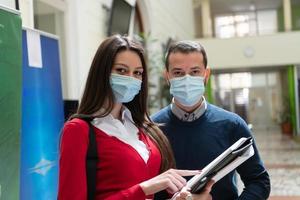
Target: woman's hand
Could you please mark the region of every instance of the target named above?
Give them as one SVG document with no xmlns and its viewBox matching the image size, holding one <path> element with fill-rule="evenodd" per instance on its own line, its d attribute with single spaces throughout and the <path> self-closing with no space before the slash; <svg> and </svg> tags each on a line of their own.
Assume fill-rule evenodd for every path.
<svg viewBox="0 0 300 200">
<path fill-rule="evenodd" d="M 208 182 L 204 190 L 199 194 L 191 194 L 188 190 L 188 188 L 184 187 L 181 191 L 175 198 L 175 200 L 212 200 L 212 196 L 210 195 L 211 187 L 213 186 L 214 182 L 215 181 L 212 181 Z"/>
<path fill-rule="evenodd" d="M 140 185 L 142 189 L 146 195 L 150 195 L 166 189 L 168 193 L 172 194 L 180 190 L 186 185 L 186 180 L 182 177 L 185 176 L 192 176 L 200 173 L 200 171 L 196 170 L 185 170 L 169 169 L 169 170 L 155 177 L 144 182 L 140 183 Z"/>
</svg>

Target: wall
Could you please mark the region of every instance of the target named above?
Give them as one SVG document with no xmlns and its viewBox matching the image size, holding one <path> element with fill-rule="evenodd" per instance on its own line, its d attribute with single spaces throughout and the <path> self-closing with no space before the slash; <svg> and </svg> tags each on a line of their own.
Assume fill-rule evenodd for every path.
<svg viewBox="0 0 300 200">
<path fill-rule="evenodd" d="M 158 0 L 151 0 L 150 3 L 151 17 L 151 21 L 153 37 L 156 37 L 162 40 L 166 39 L 171 36 L 180 39 L 190 39 L 194 38 L 195 32 L 194 27 L 194 23 L 193 4 L 191 0 L 184 0 L 186 1 L 178 0 L 166 0 L 162 1 Z"/>
<path fill-rule="evenodd" d="M 63 20 L 60 24 L 56 24 L 56 29 L 62 29 L 60 37 L 60 41 L 65 50 L 60 52 L 62 59 L 60 59 L 66 63 L 62 63 L 62 69 L 63 95 L 64 99 L 76 100 L 79 98 L 81 89 L 85 79 L 93 56 L 99 44 L 106 36 L 106 12 L 102 5 L 112 0 L 95 0 L 91 1 L 69 0 L 64 1 L 58 0 L 49 1 L 45 0 L 38 0 L 56 8 L 61 11 L 62 14 L 58 13 Z M 22 14 L 23 26 L 33 28 L 33 0 L 22 0 L 20 3 L 20 7 Z M 64 24 L 64 27 L 60 27 Z"/>
<path fill-rule="evenodd" d="M 88 1 L 74 0 L 69 0 L 68 6 L 67 10 L 65 14 L 66 34 L 67 64 L 67 68 L 66 72 L 68 76 L 65 84 L 67 84 L 67 90 L 64 96 L 65 99 L 69 99 L 73 100 L 79 98 L 85 82 L 86 77 L 94 55 L 100 43 L 106 36 L 107 29 L 106 25 L 107 15 L 105 11 L 102 6 L 106 1 L 93 0 Z"/>
<path fill-rule="evenodd" d="M 169 103 L 168 98 L 162 99 L 162 95 L 163 81 L 161 82 L 162 71 L 164 68 L 164 55 L 167 42 L 171 38 L 174 40 L 182 40 L 193 39 L 195 35 L 193 4 L 193 0 L 166 0 L 162 1 L 158 0 L 147 1 L 148 10 L 150 22 L 150 30 L 149 28 L 150 36 L 150 41 L 147 46 L 147 51 L 149 56 L 149 60 L 150 76 L 151 77 L 150 81 L 154 87 L 151 87 L 149 91 L 150 95 L 150 106 L 150 112 L 153 113 L 160 109 L 163 104 Z M 160 103 L 158 99 L 161 99 Z"/>
<path fill-rule="evenodd" d="M 212 69 L 246 68 L 251 67 L 274 66 L 280 65 L 295 64 L 300 63 L 300 58 L 299 54 L 300 50 L 300 31 L 296 32 L 292 32 L 280 33 L 272 35 L 259 36 L 255 37 L 236 38 L 228 39 L 199 39 L 198 41 L 203 44 L 208 54 L 208 62 Z"/>
<path fill-rule="evenodd" d="M 93 0 L 87 1 L 73 0 L 69 0 L 70 2 L 65 14 L 66 20 L 65 19 L 67 40 L 67 71 L 68 75 L 66 84 L 68 89 L 64 96 L 65 99 L 75 99 L 79 98 L 82 92 L 87 74 L 94 55 L 100 43 L 106 38 L 107 28 L 107 22 L 109 19 L 109 11 L 106 10 L 105 7 L 109 8 L 111 4 L 111 0 Z M 145 26 L 145 31 L 151 33 L 151 37 L 157 39 L 157 43 L 153 45 L 155 50 L 159 49 L 158 53 L 162 53 L 162 44 L 171 36 L 181 39 L 191 39 L 194 35 L 192 4 L 192 0 L 186 1 L 176 0 L 175 2 L 170 0 L 166 1 L 161 1 L 155 0 L 153 1 L 139 0 L 139 5 L 141 9 L 142 18 Z"/>
<path fill-rule="evenodd" d="M 107 28 L 107 22 L 109 18 L 109 10 L 112 0 L 91 0 L 87 1 L 75 0 L 65 0 L 63 3 L 59 0 L 55 0 L 47 2 L 47 0 L 38 0 L 47 3 L 52 4 L 53 6 L 57 5 L 64 10 L 64 14 L 66 55 L 66 63 L 62 70 L 63 84 L 63 93 L 64 99 L 73 100 L 80 98 L 88 71 L 94 55 L 100 43 L 106 38 Z M 193 7 L 192 0 L 185 1 L 177 0 L 171 0 L 163 1 L 155 0 L 151 1 L 143 0 L 137 0 L 141 10 L 142 18 L 145 28 L 145 32 L 151 33 L 151 38 L 156 38 L 156 42 L 153 49 L 163 57 L 162 52 L 162 44 L 166 42 L 169 37 L 180 39 L 192 39 L 194 36 L 194 30 Z M 23 0 L 19 2 L 22 15 L 23 25 L 33 28 L 33 0 Z"/>
</svg>

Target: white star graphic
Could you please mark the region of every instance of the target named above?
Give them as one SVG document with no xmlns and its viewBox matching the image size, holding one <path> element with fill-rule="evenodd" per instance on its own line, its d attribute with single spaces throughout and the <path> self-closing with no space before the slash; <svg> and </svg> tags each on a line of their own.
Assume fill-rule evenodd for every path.
<svg viewBox="0 0 300 200">
<path fill-rule="evenodd" d="M 44 176 L 45 176 L 48 171 L 55 165 L 55 162 L 54 161 L 50 161 L 43 158 L 34 166 L 35 167 L 29 169 L 30 174 L 31 173 L 35 173 L 40 174 Z"/>
</svg>

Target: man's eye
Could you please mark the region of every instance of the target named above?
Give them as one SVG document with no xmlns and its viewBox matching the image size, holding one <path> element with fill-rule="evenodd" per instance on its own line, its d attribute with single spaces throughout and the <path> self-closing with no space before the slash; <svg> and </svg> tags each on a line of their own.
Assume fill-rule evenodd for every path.
<svg viewBox="0 0 300 200">
<path fill-rule="evenodd" d="M 201 74 L 200 70 L 196 70 L 192 71 L 191 75 L 200 75 Z"/>
<path fill-rule="evenodd" d="M 178 71 L 173 72 L 173 75 L 176 76 L 181 76 L 182 74 L 182 72 Z"/>
</svg>

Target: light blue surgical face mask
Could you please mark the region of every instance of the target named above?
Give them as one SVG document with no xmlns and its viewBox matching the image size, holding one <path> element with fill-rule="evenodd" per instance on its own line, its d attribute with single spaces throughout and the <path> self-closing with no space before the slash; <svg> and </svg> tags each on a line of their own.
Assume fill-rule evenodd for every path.
<svg viewBox="0 0 300 200">
<path fill-rule="evenodd" d="M 170 92 L 176 100 L 177 101 L 181 104 L 185 106 L 192 106 L 199 102 L 205 91 L 204 81 L 204 77 L 199 76 L 195 76 L 185 75 L 187 76 L 170 79 L 170 83 L 171 87 L 170 88 Z"/>
<path fill-rule="evenodd" d="M 142 81 L 138 79 L 128 76 L 121 75 L 112 73 L 110 79 L 110 84 L 114 94 L 115 98 L 116 101 L 120 103 L 127 103 L 133 100 L 134 98 L 139 92 L 141 88 Z"/>
</svg>

